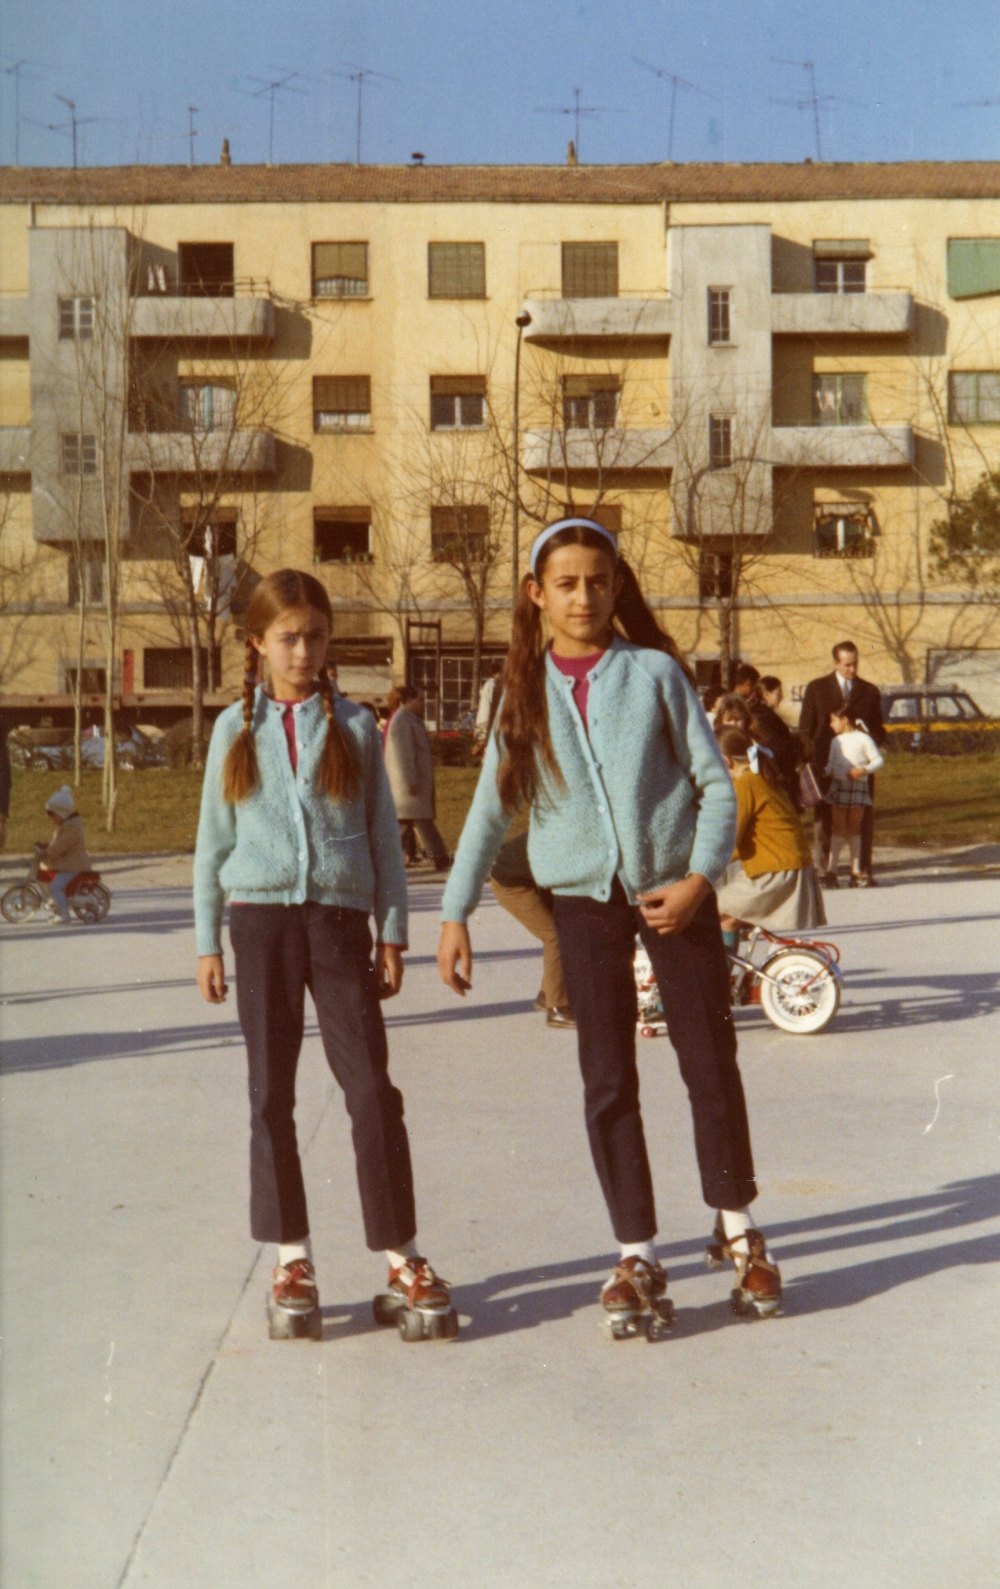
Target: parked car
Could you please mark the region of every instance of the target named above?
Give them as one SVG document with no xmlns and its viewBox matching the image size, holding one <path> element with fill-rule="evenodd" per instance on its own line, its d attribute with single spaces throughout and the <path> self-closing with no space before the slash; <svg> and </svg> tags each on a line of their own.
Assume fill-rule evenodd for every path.
<svg viewBox="0 0 1000 1589">
<path fill-rule="evenodd" d="M 964 754 L 972 751 L 1000 749 L 1000 718 L 986 715 L 967 692 L 960 688 L 901 684 L 883 687 L 881 692 L 883 716 L 887 735 L 886 748 L 945 754 Z"/>
<path fill-rule="evenodd" d="M 136 727 L 116 743 L 116 759 L 118 767 L 124 771 L 132 771 L 141 768 L 165 765 L 165 753 L 160 742 Z M 85 737 L 81 744 L 81 756 L 84 767 L 103 768 L 105 756 L 105 741 L 102 736 Z"/>
<path fill-rule="evenodd" d="M 40 729 L 16 729 L 9 735 L 8 744 L 13 764 L 33 771 L 66 771 L 74 766 L 73 734 L 71 729 L 49 727 Z M 165 757 L 159 742 L 135 727 L 117 741 L 117 761 L 120 768 L 127 771 L 142 767 L 165 765 Z M 105 739 L 88 731 L 81 740 L 81 759 L 85 767 L 102 768 L 104 764 Z"/>
</svg>

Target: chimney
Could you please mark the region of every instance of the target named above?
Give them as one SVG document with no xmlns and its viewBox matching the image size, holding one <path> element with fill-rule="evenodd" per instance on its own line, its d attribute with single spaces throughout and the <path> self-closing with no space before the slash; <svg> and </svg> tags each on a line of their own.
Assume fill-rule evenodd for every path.
<svg viewBox="0 0 1000 1589">
<path fill-rule="evenodd" d="M 570 140 L 567 147 L 567 166 L 576 166 L 578 163 L 576 148 L 574 142 Z"/>
<path fill-rule="evenodd" d="M 220 165 L 223 167 L 228 167 L 232 164 L 229 139 L 224 137 L 222 144 L 220 159 Z"/>
</svg>

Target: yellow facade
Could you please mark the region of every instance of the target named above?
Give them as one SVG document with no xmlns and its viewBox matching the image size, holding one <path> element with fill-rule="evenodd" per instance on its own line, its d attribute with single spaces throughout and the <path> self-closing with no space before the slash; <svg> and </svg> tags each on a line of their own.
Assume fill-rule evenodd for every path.
<svg viewBox="0 0 1000 1589">
<path fill-rule="evenodd" d="M 64 693 L 68 659 L 101 660 L 102 612 L 90 609 L 81 653 L 76 605 L 68 599 L 66 538 L 37 539 L 32 394 L 38 387 L 31 233 L 123 228 L 136 261 L 134 298 L 150 297 L 179 287 L 170 276 L 185 244 L 231 244 L 236 298 L 270 304 L 267 335 L 137 335 L 125 308 L 129 405 L 146 405 L 130 419 L 130 478 L 152 467 L 143 435 L 208 387 L 232 390 L 236 429 L 270 437 L 267 468 L 240 467 L 212 485 L 212 511 L 235 522 L 239 557 L 256 575 L 286 565 L 315 568 L 334 600 L 338 641 L 382 642 L 397 680 L 431 642 L 413 623 L 435 623 L 452 671 L 443 718 L 470 704 L 472 608 L 460 574 L 431 557 L 432 508 L 488 505 L 493 565 L 483 591 L 486 648 L 501 651 L 509 629 L 515 400 L 519 409 L 521 568 L 537 525 L 569 504 L 611 512 L 660 616 L 708 677 L 720 636 L 703 554 L 724 551 L 732 520 L 703 521 L 698 538 L 684 532 L 676 486 L 682 463 L 723 393 L 738 445 L 764 467 L 774 510 L 766 532 L 744 536 L 745 573 L 733 634 L 735 652 L 783 678 L 789 696 L 829 665 L 830 644 L 848 635 L 861 646 L 863 673 L 880 682 L 923 677 L 938 652 L 1000 652 L 997 613 L 931 580 L 926 556 L 931 525 L 998 455 L 995 424 L 948 424 L 948 372 L 1000 370 L 1000 296 L 948 297 L 947 239 L 1000 236 L 1000 181 L 989 167 L 974 197 L 953 196 L 921 166 L 904 196 L 865 196 L 877 183 L 854 166 L 836 193 L 804 191 L 799 167 L 784 199 L 780 168 L 769 168 L 768 196 L 700 197 L 667 168 L 636 197 L 623 170 L 619 200 L 607 170 L 553 196 L 542 172 L 512 197 L 489 198 L 491 172 L 481 168 L 453 192 L 420 199 L 429 173 L 414 171 L 414 194 L 380 198 L 375 172 L 369 196 L 282 197 L 269 174 L 266 200 L 255 197 L 255 171 L 242 169 L 234 196 L 186 201 L 184 180 L 165 198 L 163 178 L 136 171 L 128 202 L 102 202 L 102 173 L 87 173 L 89 203 L 69 203 L 41 173 L 6 173 L 18 196 L 0 208 L 0 442 L 3 438 L 3 599 L 0 652 L 5 699 Z M 144 475 L 145 509 L 132 508 L 122 548 L 119 687 L 149 716 L 161 695 L 148 654 L 185 646 L 159 528 L 204 496 L 204 482 L 166 469 Z M 866 239 L 865 308 L 907 300 L 906 329 L 811 324 L 816 242 Z M 687 272 L 697 259 L 704 229 L 706 282 L 731 294 L 734 350 L 697 354 L 699 375 L 679 386 L 681 337 L 693 338 L 672 278 L 671 251 L 688 239 Z M 575 323 L 543 335 L 538 309 L 563 304 L 563 244 L 617 244 L 616 305 L 581 298 Z M 862 390 L 874 461 L 836 451 L 814 423 L 816 379 L 835 400 Z M 485 296 L 429 296 L 429 244 L 484 244 Z M 336 298 L 313 295 L 314 244 L 367 244 L 367 290 Z M 481 428 L 431 429 L 431 377 L 478 378 L 488 396 Z M 817 557 L 816 517 L 846 504 L 871 515 L 872 543 L 865 557 Z M 314 381 L 367 377 L 371 410 L 338 428 L 316 430 Z M 349 508 L 371 526 L 367 554 L 318 562 L 317 515 L 349 523 Z M 769 229 L 772 279 L 712 281 L 712 258 L 732 257 Z M 613 423 L 590 423 L 567 450 L 567 394 L 602 389 L 617 390 Z M 223 689 L 238 689 L 243 657 L 236 611 L 221 624 Z M 774 308 L 774 329 L 738 318 L 752 291 Z M 740 334 L 752 330 L 771 351 L 737 368 Z M 803 329 L 787 319 L 789 294 L 803 297 Z"/>
</svg>

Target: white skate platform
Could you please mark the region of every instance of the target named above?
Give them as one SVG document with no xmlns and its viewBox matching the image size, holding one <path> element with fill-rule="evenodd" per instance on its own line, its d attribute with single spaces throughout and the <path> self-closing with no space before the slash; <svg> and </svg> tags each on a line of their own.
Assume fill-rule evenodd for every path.
<svg viewBox="0 0 1000 1589">
<path fill-rule="evenodd" d="M 663 1344 L 605 1339 L 596 1298 L 615 1251 L 585 1143 L 573 1035 L 548 1031 L 530 1005 L 540 977 L 537 946 L 490 900 L 474 925 L 475 990 L 463 1003 L 439 984 L 434 961 L 440 886 L 416 882 L 404 992 L 386 1006 L 393 1074 L 407 1101 L 423 1248 L 453 1285 L 464 1328 L 457 1343 L 408 1345 L 370 1319 L 383 1261 L 364 1249 L 346 1116 L 311 1021 L 300 1070 L 298 1114 L 324 1318 L 323 1343 L 268 1341 L 264 1301 L 272 1258 L 246 1236 L 246 1080 L 234 1003 L 209 1009 L 196 992 L 186 862 L 111 863 L 112 914 L 101 928 L 0 927 L 3 1163 L 0 1580 L 11 1589 L 564 1589 L 775 1589 L 994 1588 L 999 1563 L 997 1347 L 1000 1294 L 998 1132 L 1000 874 L 994 856 L 885 870 L 878 890 L 825 896 L 847 984 L 840 1015 L 823 1036 L 784 1036 L 753 1009 L 736 1013 L 761 1192 L 756 1212 L 784 1268 L 787 1307 L 779 1320 L 743 1322 L 729 1312 L 730 1275 L 701 1265 L 712 1217 L 699 1198 L 686 1097 L 666 1038 L 641 1043 L 643 1101 L 676 1328 Z"/>
</svg>

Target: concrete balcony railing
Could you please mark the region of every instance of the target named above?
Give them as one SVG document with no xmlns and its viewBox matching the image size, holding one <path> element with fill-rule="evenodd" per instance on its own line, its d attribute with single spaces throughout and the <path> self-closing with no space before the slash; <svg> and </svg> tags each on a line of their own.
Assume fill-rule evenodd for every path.
<svg viewBox="0 0 1000 1589">
<path fill-rule="evenodd" d="M 0 338 L 11 338 L 23 339 L 29 337 L 29 300 L 26 294 L 0 294 Z"/>
<path fill-rule="evenodd" d="M 793 293 L 773 294 L 771 298 L 772 333 L 776 335 L 842 335 L 903 336 L 912 332 L 914 324 L 914 299 L 910 292 L 873 292 L 849 294 L 817 293 Z"/>
<path fill-rule="evenodd" d="M 570 470 L 597 471 L 624 471 L 661 470 L 673 467 L 675 456 L 674 437 L 671 431 L 658 429 L 558 430 L 528 430 L 523 436 L 522 465 L 528 473 L 559 472 Z"/>
<path fill-rule="evenodd" d="M 526 341 L 550 341 L 607 339 L 630 340 L 663 340 L 670 336 L 672 328 L 672 306 L 668 298 L 624 297 L 566 299 L 562 298 L 529 297 L 524 300 L 523 311 L 532 317 L 524 332 Z"/>
<path fill-rule="evenodd" d="M 1 427 L 0 432 L 0 474 L 19 474 L 30 473 L 31 427 Z"/>
<path fill-rule="evenodd" d="M 914 459 L 914 435 L 911 425 L 895 424 L 878 427 L 870 425 L 846 426 L 803 426 L 774 428 L 771 434 L 770 460 L 774 465 L 806 468 L 903 468 L 912 466 Z"/>
<path fill-rule="evenodd" d="M 273 474 L 276 466 L 275 439 L 270 432 L 263 430 L 221 430 L 195 433 L 169 432 L 134 434 L 130 437 L 129 468 L 134 473 L 204 474 L 209 472 L 239 475 Z"/>
<path fill-rule="evenodd" d="M 152 295 L 135 298 L 132 308 L 131 334 L 136 338 L 272 340 L 274 335 L 274 306 L 269 298 L 257 296 L 231 296 L 225 297 Z"/>
</svg>

